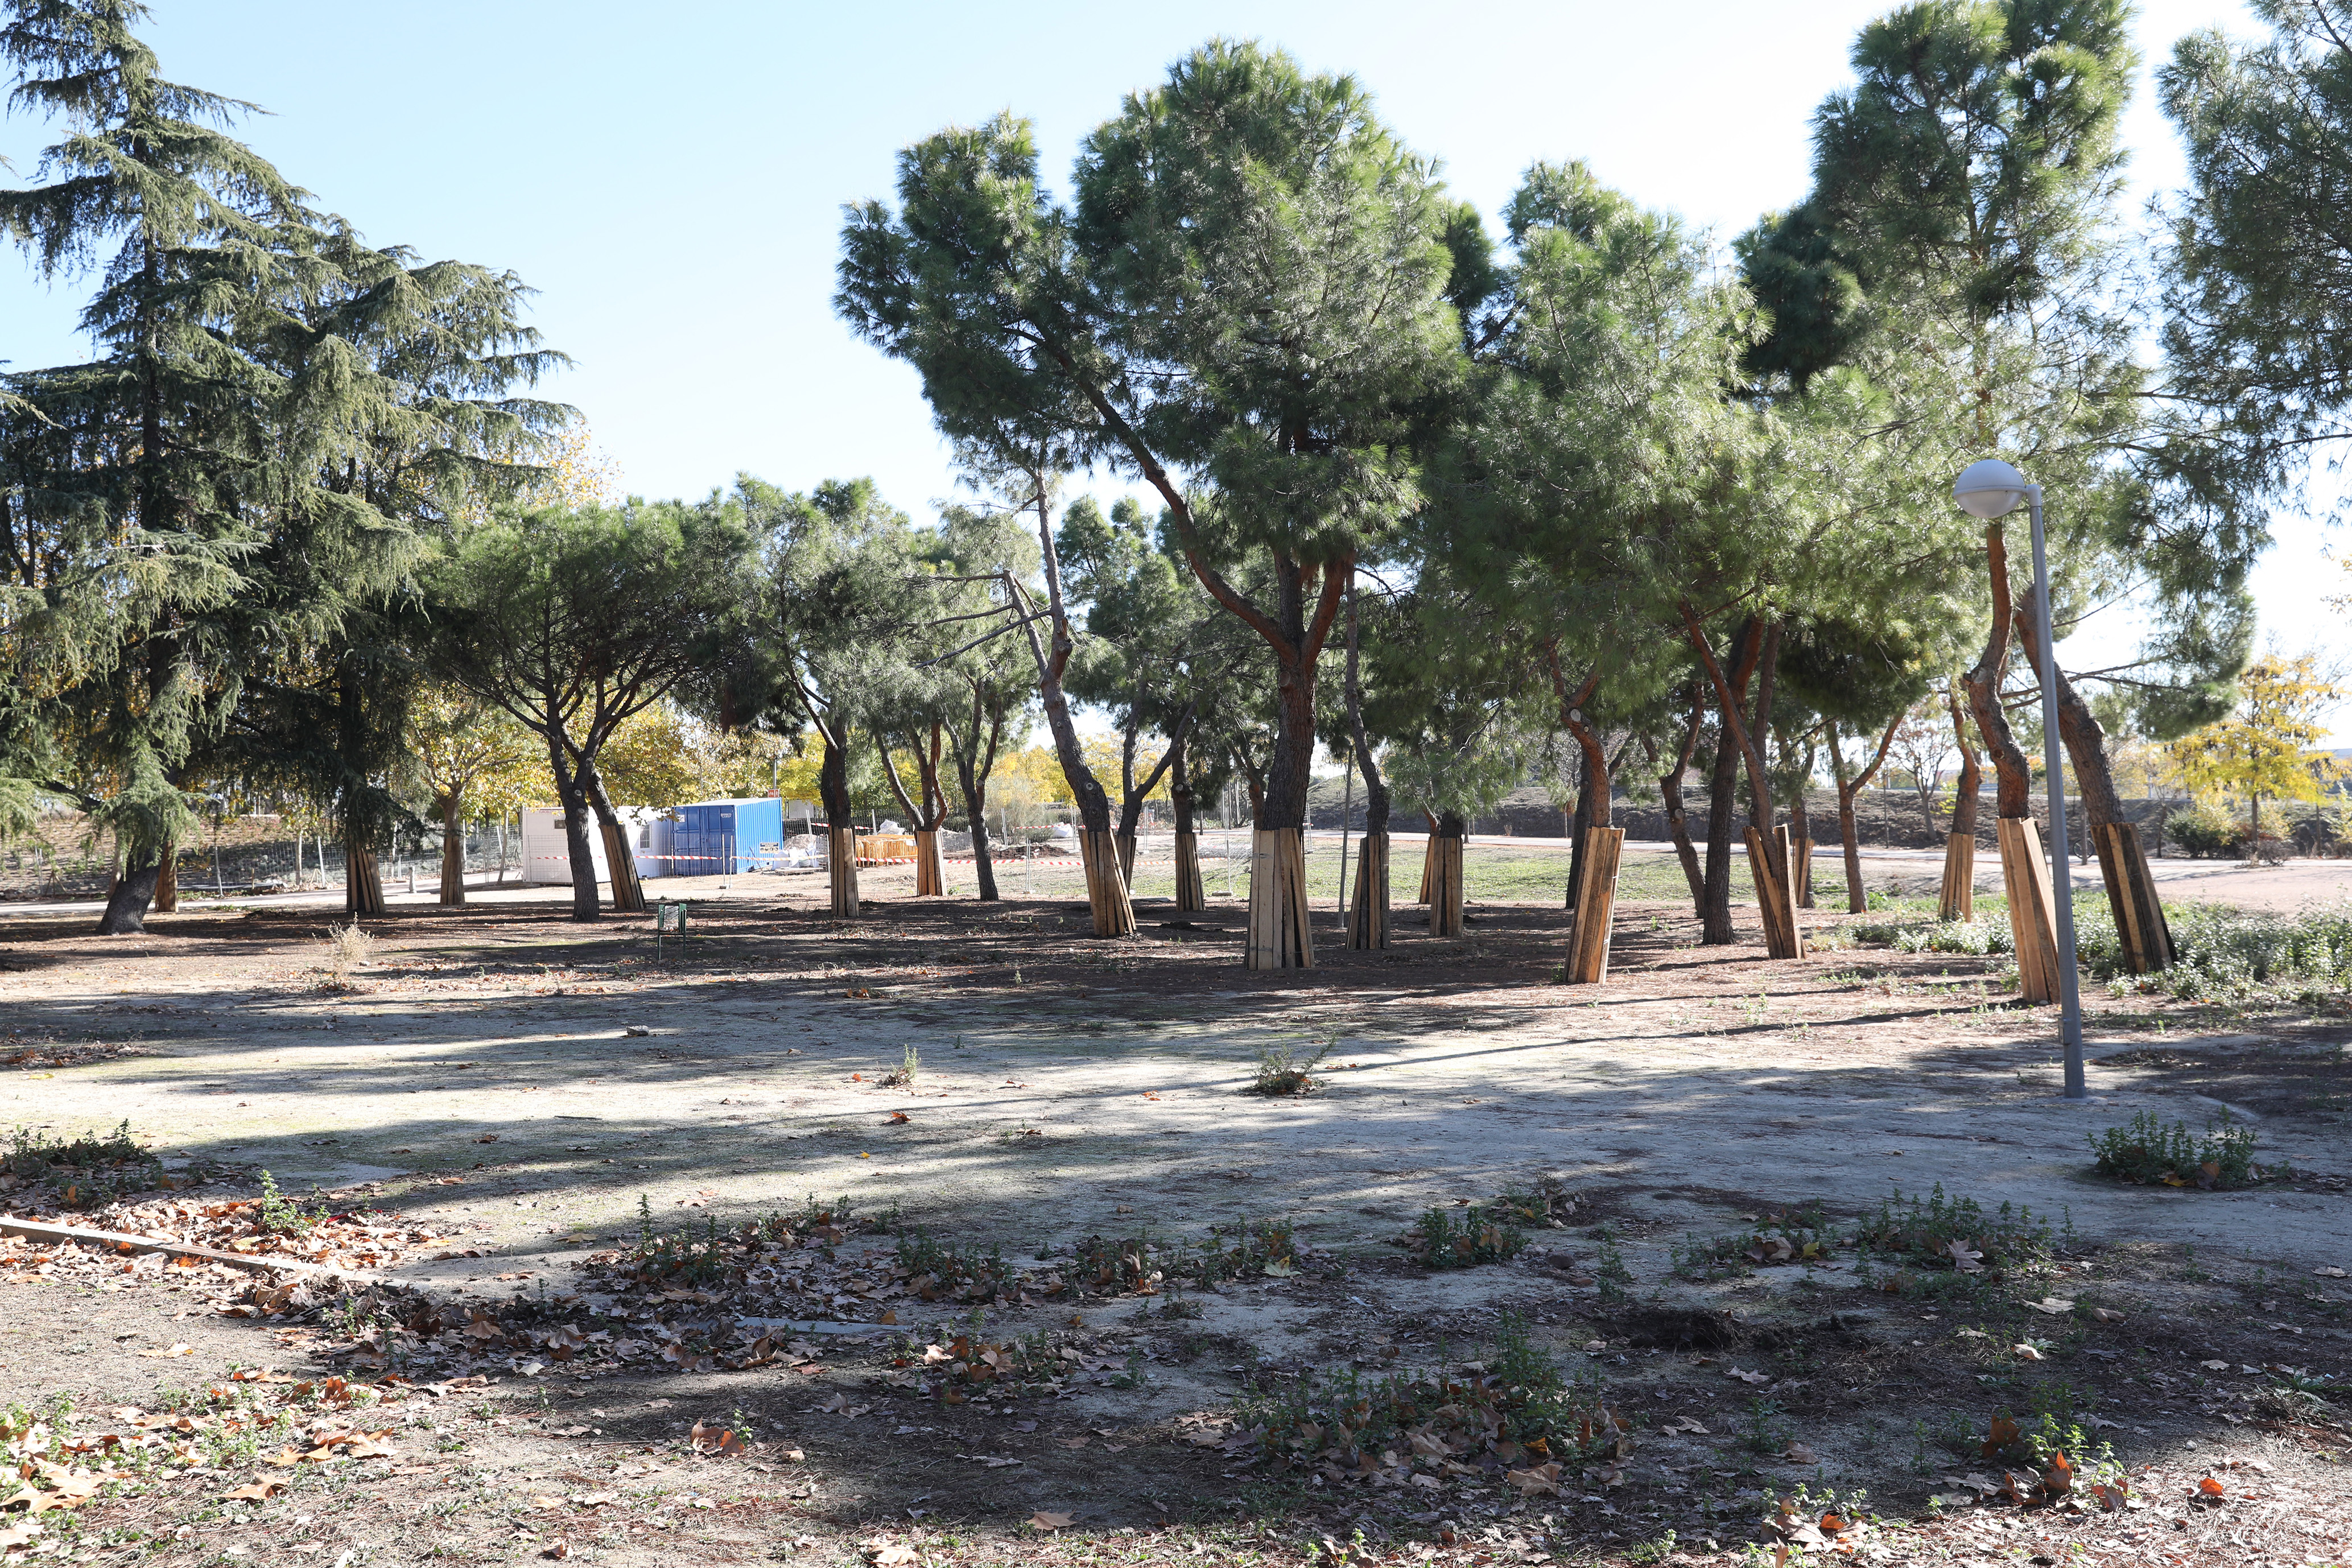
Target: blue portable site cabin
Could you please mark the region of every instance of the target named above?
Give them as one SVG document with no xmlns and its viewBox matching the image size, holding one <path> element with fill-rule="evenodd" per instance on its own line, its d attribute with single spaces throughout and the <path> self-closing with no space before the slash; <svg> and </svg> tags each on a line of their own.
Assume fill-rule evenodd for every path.
<svg viewBox="0 0 2352 1568">
<path fill-rule="evenodd" d="M 773 797 L 726 800 L 692 804 L 678 807 L 670 861 L 672 876 L 735 875 L 779 863 L 783 847 L 782 803 Z"/>
</svg>

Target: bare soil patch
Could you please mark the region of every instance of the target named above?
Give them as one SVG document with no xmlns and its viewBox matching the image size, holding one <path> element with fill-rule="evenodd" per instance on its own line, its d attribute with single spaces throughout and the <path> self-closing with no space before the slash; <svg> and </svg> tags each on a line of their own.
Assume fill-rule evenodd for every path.
<svg viewBox="0 0 2352 1568">
<path fill-rule="evenodd" d="M 2095 998 L 2092 1106 L 2060 1103 L 2050 1016 L 2014 1005 L 1984 959 L 1852 951 L 1770 965 L 1757 948 L 1704 949 L 1678 905 L 1626 904 L 1611 985 L 1556 985 L 1565 913 L 1549 902 L 1481 903 L 1458 942 L 1402 926 L 1397 948 L 1274 977 L 1235 968 L 1239 907 L 1181 918 L 1146 904 L 1136 941 L 1087 940 L 1082 903 L 887 900 L 864 921 L 835 923 L 789 878 L 707 891 L 683 953 L 635 919 L 574 926 L 550 896 L 394 910 L 349 991 L 326 991 L 321 910 L 190 911 L 110 942 L 61 920 L 0 926 L 0 1009 L 15 1032 L 1 1116 L 47 1138 L 130 1121 L 185 1190 L 127 1199 L 126 1226 L 256 1197 L 260 1172 L 324 1215 L 335 1257 L 374 1237 L 373 1285 L 295 1293 L 290 1279 L 0 1241 L 0 1400 L 54 1406 L 25 1462 L 103 1479 L 16 1543 L 96 1561 L 522 1562 L 553 1552 L 604 1562 L 1738 1561 L 1749 1547 L 1853 1545 L 1863 1561 L 2336 1562 L 2345 1552 L 2348 1280 L 2342 1021 Z M 2123 1188 L 2091 1178 L 2085 1136 L 2146 1109 L 2200 1126 L 2226 1105 L 2298 1176 L 2232 1194 Z M 1539 1189 L 1574 1201 L 1523 1213 L 1507 1260 L 1437 1268 L 1401 1242 L 1434 1211 L 1496 1216 Z M 1884 1240 L 1937 1190 L 1975 1205 L 1942 1252 Z M 1327 1048 L 1306 1096 L 1244 1093 L 1270 1047 Z M 2081 1488 L 2052 1491 L 2055 1444 Z"/>
</svg>

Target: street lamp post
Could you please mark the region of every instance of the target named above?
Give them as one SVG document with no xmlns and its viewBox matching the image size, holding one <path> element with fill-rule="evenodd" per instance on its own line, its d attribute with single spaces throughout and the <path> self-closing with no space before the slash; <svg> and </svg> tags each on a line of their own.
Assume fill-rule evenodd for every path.
<svg viewBox="0 0 2352 1568">
<path fill-rule="evenodd" d="M 1954 482 L 1954 500 L 1968 514 L 1989 521 L 2006 515 L 2022 500 L 2029 505 L 2034 572 L 2033 607 L 2042 658 L 2039 671 L 2051 831 L 2052 880 L 2055 909 L 2064 1072 L 2064 1099 L 2087 1100 L 2085 1079 L 2066 814 L 2057 712 L 2055 659 L 2044 537 L 2042 488 L 2026 480 L 2017 468 L 2000 459 L 1987 458 L 1969 465 Z"/>
</svg>

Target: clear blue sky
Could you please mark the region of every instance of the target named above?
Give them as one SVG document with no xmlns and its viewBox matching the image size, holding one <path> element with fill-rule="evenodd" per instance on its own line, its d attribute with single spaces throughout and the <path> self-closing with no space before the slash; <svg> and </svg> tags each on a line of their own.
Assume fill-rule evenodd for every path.
<svg viewBox="0 0 2352 1568">
<path fill-rule="evenodd" d="M 1531 160 L 1580 157 L 1642 202 L 1673 207 L 1725 238 L 1804 192 L 1811 112 L 1846 77 L 1847 45 L 1881 0 L 1428 5 L 1211 2 L 1161 10 L 1092 5 L 835 6 L 728 3 L 650 7 L 583 0 L 410 0 L 383 7 L 292 0 L 155 0 L 152 36 L 169 76 L 264 105 L 241 133 L 372 239 L 513 268 L 539 290 L 537 324 L 579 363 L 547 389 L 581 408 L 635 492 L 695 495 L 746 468 L 795 489 L 826 477 L 873 474 L 891 499 L 919 514 L 953 485 L 912 375 L 851 338 L 828 306 L 841 204 L 889 194 L 896 150 L 946 123 L 973 121 L 1008 107 L 1036 121 L 1048 173 L 1062 177 L 1079 138 L 1190 46 L 1218 33 L 1281 44 L 1313 68 L 1355 71 L 1412 144 L 1444 160 L 1454 186 L 1491 215 Z M 2336 640 L 2317 530 L 2287 519 L 2259 584 L 2268 622 L 2289 647 Z M 47 291 L 15 261 L 0 263 L 0 354 L 21 367 L 77 357 L 71 285 Z M 2142 52 L 2152 64 L 2195 26 L 2254 30 L 2234 0 L 2153 0 L 2143 8 Z M 2179 151 L 2144 85 L 2127 121 L 2138 203 L 2179 184 Z M 41 128 L 18 117 L 0 127 L 0 149 L 25 175 Z"/>
</svg>

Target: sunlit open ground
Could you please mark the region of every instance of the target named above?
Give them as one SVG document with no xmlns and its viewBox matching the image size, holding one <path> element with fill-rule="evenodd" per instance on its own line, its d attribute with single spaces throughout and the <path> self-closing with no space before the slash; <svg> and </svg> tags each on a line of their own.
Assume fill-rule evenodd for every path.
<svg viewBox="0 0 2352 1568">
<path fill-rule="evenodd" d="M 656 952 L 645 917 L 569 923 L 562 889 L 486 891 L 461 912 L 400 897 L 344 990 L 330 989 L 329 905 L 186 906 L 135 939 L 90 938 L 82 913 L 0 921 L 5 1117 L 49 1137 L 127 1124 L 191 1189 L 138 1197 L 140 1218 L 201 1240 L 228 1222 L 201 1209 L 276 1185 L 402 1216 L 368 1270 L 408 1289 L 290 1300 L 245 1271 L 5 1241 L 0 1398 L 27 1405 L 69 1393 L 76 1434 L 129 1434 L 99 1495 L 16 1525 L 25 1546 L 91 1561 L 408 1562 L 924 1562 L 1364 1559 L 1738 1562 L 1780 1500 L 1877 1519 L 1836 1539 L 1874 1562 L 2334 1563 L 2352 1528 L 2341 1380 L 2352 1366 L 2347 1139 L 2352 1087 L 2340 1009 L 2199 1005 L 2091 987 L 2092 1103 L 2060 1102 L 2052 1014 L 2011 1005 L 1993 959 L 1849 948 L 1776 965 L 1756 947 L 1701 949 L 1670 857 L 1631 856 L 1610 984 L 1560 987 L 1562 858 L 1533 843 L 1473 849 L 1469 935 L 1432 940 L 1409 900 L 1419 844 L 1398 840 L 1399 942 L 1381 956 L 1337 952 L 1336 847 L 1319 851 L 1321 967 L 1279 978 L 1238 970 L 1239 900 L 1178 918 L 1147 846 L 1137 940 L 1087 940 L 1074 868 L 1006 868 L 1004 905 L 914 900 L 903 868 L 868 871 L 869 915 L 836 925 L 814 876 L 651 885 L 695 902 L 688 945 Z M 1416 1371 L 1475 1381 L 1515 1331 L 1561 1369 L 1591 1442 L 1529 1450 L 1371 1426 L 1360 1453 L 1280 1447 L 1301 1387 Z M 2085 1137 L 2147 1110 L 2200 1132 L 2227 1109 L 2292 1175 L 2232 1193 L 2119 1185 L 2094 1176 Z M 1433 1270 L 1398 1241 L 1426 1212 L 1547 1193 L 1512 1260 Z M 2166 894 L 2286 907 L 2339 893 L 2332 862 L 2261 871 L 2162 861 Z M 1983 1263 L 1868 1251 L 1855 1232 L 1937 1189 L 1982 1211 L 1961 1228 Z M 2059 1500 L 2021 1447 L 1982 1448 L 2001 1415 L 2075 1432 L 2082 1492 Z M 763 1251 L 631 1291 L 643 1260 L 774 1214 Z M 1176 1277 L 1275 1220 L 1296 1249 L 1207 1286 Z M 1312 1094 L 1248 1094 L 1265 1052 L 1325 1049 Z M 1762 1226 L 1816 1205 L 1817 1267 L 1778 1261 Z M 1933 886 L 1934 858 L 1877 856 L 1869 885 Z M 6 1195 L 17 1213 L 105 1226 L 29 1184 Z M 332 1220 L 289 1245 L 352 1258 L 358 1221 Z M 867 1325 L 872 1333 L 736 1330 L 741 1316 Z M 348 1406 L 316 1379 L 331 1371 L 381 1392 Z M 183 1398 L 193 1429 L 136 1426 Z M 2013 1471 L 2032 1500 L 1986 1493 Z"/>
</svg>

